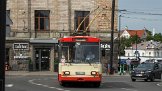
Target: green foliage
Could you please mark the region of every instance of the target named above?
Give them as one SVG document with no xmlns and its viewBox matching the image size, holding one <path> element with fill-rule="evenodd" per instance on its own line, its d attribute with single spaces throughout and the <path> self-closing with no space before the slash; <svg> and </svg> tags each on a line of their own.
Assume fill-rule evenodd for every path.
<svg viewBox="0 0 162 91">
<path fill-rule="evenodd" d="M 152 32 L 148 30 L 146 30 L 146 32 L 148 36 L 152 36 Z"/>
<path fill-rule="evenodd" d="M 120 39 L 120 49 L 119 47 L 120 51 L 121 56 L 122 55 L 126 54 L 124 52 L 125 47 L 129 47 L 133 45 L 131 44 L 140 43 L 141 41 L 141 39 L 136 35 L 134 36 L 133 36 L 129 38 L 128 39 L 123 37 L 123 38 Z"/>
<path fill-rule="evenodd" d="M 154 37 L 152 35 L 148 35 L 146 38 L 146 41 L 154 40 Z"/>
<path fill-rule="evenodd" d="M 153 37 L 154 42 L 155 41 L 162 42 L 162 34 L 160 33 L 156 33 Z"/>
</svg>

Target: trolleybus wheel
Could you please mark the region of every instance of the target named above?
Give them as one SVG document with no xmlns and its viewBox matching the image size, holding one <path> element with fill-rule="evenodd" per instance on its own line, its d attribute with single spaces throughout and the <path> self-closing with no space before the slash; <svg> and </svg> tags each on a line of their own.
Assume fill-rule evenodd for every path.
<svg viewBox="0 0 162 91">
<path fill-rule="evenodd" d="M 59 83 L 61 86 L 65 86 L 65 82 L 61 82 Z"/>
<path fill-rule="evenodd" d="M 94 85 L 94 87 L 98 87 L 96 88 L 100 87 L 100 82 L 95 82 Z"/>
</svg>

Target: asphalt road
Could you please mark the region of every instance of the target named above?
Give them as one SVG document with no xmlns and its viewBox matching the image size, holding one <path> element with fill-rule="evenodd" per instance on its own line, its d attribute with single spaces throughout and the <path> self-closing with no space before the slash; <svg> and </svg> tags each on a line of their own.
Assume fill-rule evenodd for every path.
<svg viewBox="0 0 162 91">
<path fill-rule="evenodd" d="M 57 80 L 57 76 L 6 76 L 6 90 L 4 91 L 161 91 L 162 89 L 162 80 L 155 80 L 155 82 L 146 82 L 138 80 L 136 82 L 132 82 L 129 76 L 107 76 L 103 77 L 103 80 L 101 86 L 98 88 L 94 88 L 92 85 L 88 84 L 72 84 L 68 85 L 65 87 L 63 87 L 59 85 Z"/>
</svg>

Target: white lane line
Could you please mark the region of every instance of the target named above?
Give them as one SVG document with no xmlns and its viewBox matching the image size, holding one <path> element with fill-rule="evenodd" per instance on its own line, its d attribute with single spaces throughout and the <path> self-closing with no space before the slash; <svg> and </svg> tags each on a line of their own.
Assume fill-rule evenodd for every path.
<svg viewBox="0 0 162 91">
<path fill-rule="evenodd" d="M 55 88 L 60 91 L 65 90 L 60 88 L 59 88 Z"/>
<path fill-rule="evenodd" d="M 52 89 L 55 89 L 59 91 L 69 91 L 71 90 L 66 90 L 61 88 L 53 87 L 51 87 L 47 85 L 35 83 L 34 81 L 38 80 L 42 80 L 40 79 L 31 79 L 33 80 L 29 80 L 28 82 L 35 85 L 41 86 Z M 41 79 L 44 80 L 49 80 L 47 79 Z"/>
<path fill-rule="evenodd" d="M 5 87 L 9 87 L 7 88 L 13 87 L 13 84 L 5 84 Z"/>
<path fill-rule="evenodd" d="M 44 87 L 48 87 L 49 89 L 49 86 L 47 85 L 41 85 Z"/>
<path fill-rule="evenodd" d="M 139 91 L 134 89 L 133 89 L 121 88 L 122 89 L 128 91 Z"/>
<path fill-rule="evenodd" d="M 54 89 L 57 87 L 50 87 L 48 88 Z"/>
<path fill-rule="evenodd" d="M 156 85 L 161 87 L 162 85 L 162 84 L 159 83 Z"/>
</svg>

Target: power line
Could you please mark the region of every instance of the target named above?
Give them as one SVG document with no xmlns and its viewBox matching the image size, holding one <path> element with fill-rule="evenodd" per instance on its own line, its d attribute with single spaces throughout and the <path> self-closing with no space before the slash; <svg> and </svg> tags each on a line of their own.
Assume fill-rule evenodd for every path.
<svg viewBox="0 0 162 91">
<path fill-rule="evenodd" d="M 122 16 L 120 17 L 126 18 L 135 19 L 148 21 L 162 21 L 162 19 L 152 19 L 144 18 L 134 17 Z"/>
<path fill-rule="evenodd" d="M 120 13 L 125 14 L 134 14 L 147 15 L 151 15 L 162 16 L 162 14 L 158 13 L 151 13 L 139 11 L 129 11 L 127 10 Z"/>
</svg>

